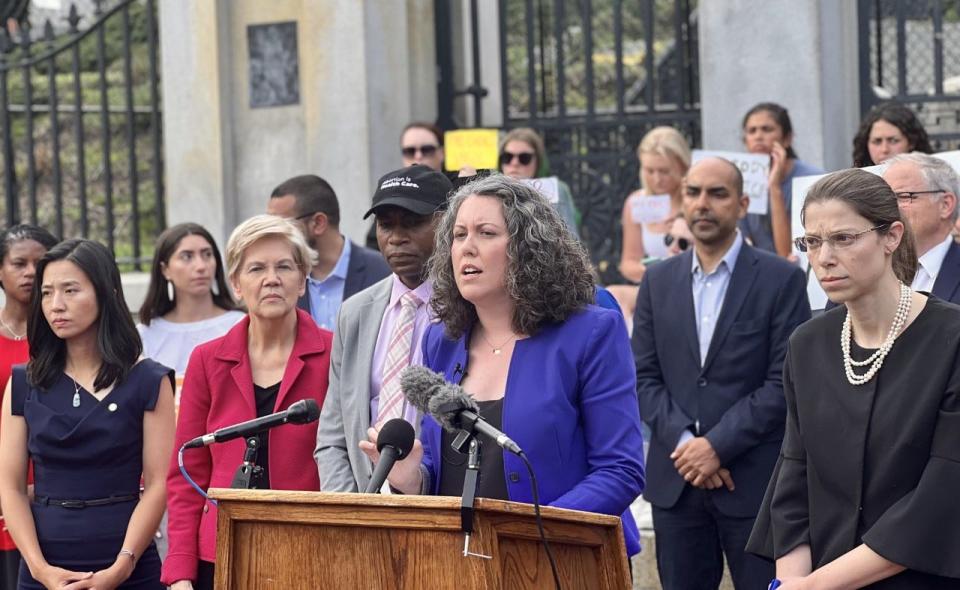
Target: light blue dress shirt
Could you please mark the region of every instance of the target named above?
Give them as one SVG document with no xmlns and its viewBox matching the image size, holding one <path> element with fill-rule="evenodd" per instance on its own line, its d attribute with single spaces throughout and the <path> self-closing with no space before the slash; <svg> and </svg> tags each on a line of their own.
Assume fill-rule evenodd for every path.
<svg viewBox="0 0 960 590">
<path fill-rule="evenodd" d="M 701 267 L 697 254 L 695 250 L 692 257 L 692 290 L 699 343 L 701 367 L 704 364 L 714 332 L 717 320 L 721 311 L 726 293 L 743 241 L 742 234 L 738 230 L 735 240 L 713 272 L 705 273 Z"/>
<path fill-rule="evenodd" d="M 342 303 L 351 250 L 351 241 L 344 238 L 344 246 L 338 261 L 329 275 L 320 281 L 308 276 L 307 280 L 307 289 L 309 294 L 311 315 L 319 327 L 328 330 L 333 331 L 336 325 L 336 318 L 339 308 Z"/>
<path fill-rule="evenodd" d="M 692 258 L 692 292 L 695 310 L 695 317 L 699 343 L 700 363 L 702 368 L 705 361 L 735 265 L 743 243 L 743 237 L 738 229 L 735 240 L 713 272 L 705 273 L 701 267 L 698 256 L 695 249 Z M 695 435 L 689 431 L 683 431 L 676 447 L 682 446 Z"/>
</svg>

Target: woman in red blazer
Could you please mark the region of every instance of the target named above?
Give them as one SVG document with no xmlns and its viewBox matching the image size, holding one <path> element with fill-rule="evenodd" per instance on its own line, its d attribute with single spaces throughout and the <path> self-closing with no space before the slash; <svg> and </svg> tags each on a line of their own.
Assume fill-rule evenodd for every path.
<svg viewBox="0 0 960 590">
<path fill-rule="evenodd" d="M 318 328 L 310 316 L 296 308 L 297 300 L 305 292 L 305 281 L 316 257 L 293 222 L 274 216 L 262 215 L 251 218 L 236 228 L 227 243 L 227 265 L 230 282 L 237 297 L 247 305 L 249 315 L 222 337 L 197 347 L 190 358 L 183 384 L 176 437 L 176 449 L 190 439 L 230 425 L 287 409 L 292 403 L 310 397 L 322 405 L 327 387 L 332 333 Z M 162 581 L 176 590 L 212 588 L 216 532 L 216 508 L 193 489 L 181 475 L 175 453 L 168 473 L 169 551 L 162 570 Z M 315 444 L 317 424 L 285 425 L 261 434 L 257 462 L 265 471 L 256 487 L 264 489 L 319 490 L 319 481 L 312 455 Z M 238 439 L 184 452 L 184 467 L 201 488 L 230 487 L 236 468 L 244 461 L 245 439 Z"/>
</svg>

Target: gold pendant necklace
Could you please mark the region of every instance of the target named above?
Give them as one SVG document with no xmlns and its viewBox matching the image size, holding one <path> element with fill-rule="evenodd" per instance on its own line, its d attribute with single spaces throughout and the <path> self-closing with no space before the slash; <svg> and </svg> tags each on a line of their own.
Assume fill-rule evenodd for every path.
<svg viewBox="0 0 960 590">
<path fill-rule="evenodd" d="M 510 337 L 498 346 L 493 345 L 485 335 L 482 331 L 481 333 L 481 338 L 485 341 L 487 345 L 491 347 L 493 354 L 498 356 L 502 354 L 502 349 L 509 343 L 517 337 L 517 334 L 512 332 Z"/>
</svg>

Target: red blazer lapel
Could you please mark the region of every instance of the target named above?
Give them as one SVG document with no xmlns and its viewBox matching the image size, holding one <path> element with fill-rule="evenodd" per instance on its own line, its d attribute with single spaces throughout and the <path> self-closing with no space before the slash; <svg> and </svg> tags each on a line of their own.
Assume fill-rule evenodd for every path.
<svg viewBox="0 0 960 590">
<path fill-rule="evenodd" d="M 324 353 L 327 348 L 319 328 L 310 315 L 298 308 L 297 336 L 286 367 L 276 402 L 275 412 L 286 407 L 285 399 L 300 377 L 306 365 L 305 359 L 311 355 Z M 307 375 L 308 380 L 316 381 Z"/>
<path fill-rule="evenodd" d="M 230 372 L 235 388 L 248 407 L 248 414 L 251 419 L 256 417 L 256 404 L 253 389 L 252 376 L 247 345 L 247 336 L 249 324 L 249 315 L 239 322 L 226 334 L 222 343 L 216 354 L 217 359 L 231 365 Z"/>
</svg>

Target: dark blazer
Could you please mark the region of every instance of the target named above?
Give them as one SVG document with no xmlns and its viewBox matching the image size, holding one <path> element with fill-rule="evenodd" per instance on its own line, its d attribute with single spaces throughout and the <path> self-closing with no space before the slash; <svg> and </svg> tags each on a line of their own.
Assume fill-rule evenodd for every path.
<svg viewBox="0 0 960 590">
<path fill-rule="evenodd" d="M 799 268 L 773 255 L 742 244 L 705 362 L 701 366 L 692 290 L 692 250 L 650 266 L 641 283 L 634 320 L 633 341 L 641 415 L 653 431 L 647 462 L 648 483 L 643 497 L 656 506 L 669 509 L 676 503 L 686 484 L 669 458 L 685 429 L 706 437 L 717 453 L 723 466 L 729 469 L 737 489 L 732 493 L 724 489 L 712 491 L 717 508 L 729 516 L 746 517 L 755 516 L 780 450 L 786 411 L 782 385 L 782 369 L 788 338 L 795 328 L 810 317 L 804 274 Z"/>
<path fill-rule="evenodd" d="M 176 449 L 192 438 L 257 417 L 256 406 L 247 342 L 248 316 L 235 325 L 225 336 L 197 346 L 191 356 L 183 383 L 176 435 Z M 215 561 L 217 508 L 205 502 L 181 475 L 175 450 L 172 458 L 167 480 L 169 520 L 169 552 L 163 564 L 162 579 L 166 585 L 182 579 L 196 580 L 198 560 Z M 319 328 L 306 312 L 298 311 L 297 335 L 281 381 L 274 411 L 282 411 L 301 399 L 313 399 L 322 406 L 327 390 L 332 336 L 330 332 Z M 315 423 L 306 425 L 284 425 L 269 431 L 269 476 L 271 489 L 319 491 L 320 487 L 317 470 L 311 468 L 317 428 Z M 243 461 L 245 446 L 243 437 L 226 442 L 188 451 L 183 456 L 185 469 L 202 489 L 230 487 L 235 470 Z"/>
<path fill-rule="evenodd" d="M 953 303 L 960 304 L 960 245 L 955 240 L 950 246 L 945 256 L 940 270 L 936 279 L 931 293 L 941 299 Z"/>
<path fill-rule="evenodd" d="M 502 409 L 502 430 L 522 447 L 536 470 L 540 501 L 545 505 L 622 516 L 627 552 L 631 555 L 640 551 L 639 533 L 629 508 L 644 486 L 641 423 L 635 404 L 633 367 L 626 327 L 620 313 L 590 305 L 560 323 L 549 324 L 530 337 L 516 341 Z M 445 337 L 443 324 L 433 324 L 428 328 L 422 343 L 424 365 L 445 375 L 448 381 L 459 382 L 468 370 L 469 332 L 455 340 Z M 421 438 L 424 448 L 423 463 L 429 473 L 430 493 L 438 494 L 443 465 L 440 426 L 428 414 L 422 421 Z M 529 475 L 519 457 L 503 452 L 504 477 L 509 500 L 532 503 Z"/>
<path fill-rule="evenodd" d="M 391 270 L 382 256 L 379 252 L 365 248 L 351 241 L 351 251 L 345 283 L 343 296 L 344 300 L 374 284 L 391 274 Z M 312 315 L 310 304 L 309 289 L 298 299 L 298 307 Z"/>
<path fill-rule="evenodd" d="M 879 590 L 960 589 L 960 504 L 955 500 L 960 481 L 960 308 L 932 296 L 915 320 L 898 337 L 875 377 L 863 385 L 851 386 L 844 376 L 843 356 L 838 343 L 846 314 L 844 310 L 829 311 L 800 327 L 791 338 L 784 369 L 784 390 L 788 409 L 785 441 L 746 550 L 775 560 L 802 544 L 809 544 L 814 570 L 832 561 L 863 543 L 880 555 L 909 569 L 866 588 Z M 853 358 L 866 358 L 868 352 L 851 343 Z"/>
</svg>

